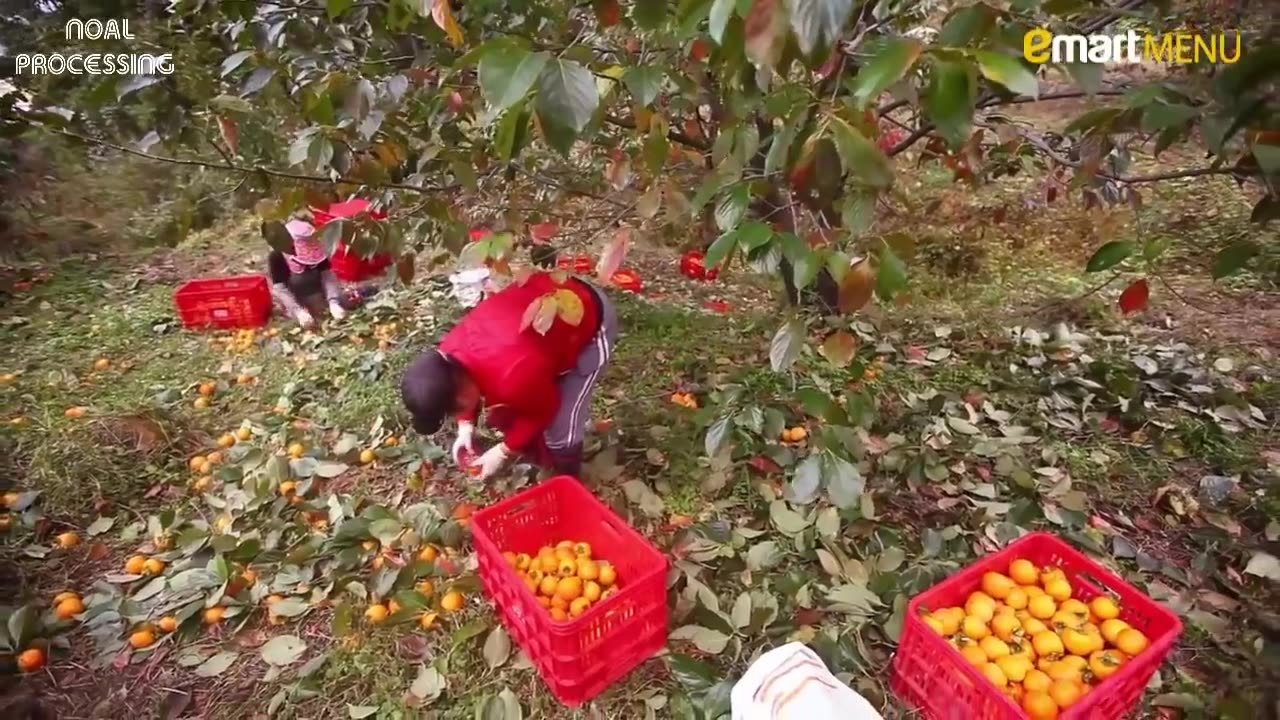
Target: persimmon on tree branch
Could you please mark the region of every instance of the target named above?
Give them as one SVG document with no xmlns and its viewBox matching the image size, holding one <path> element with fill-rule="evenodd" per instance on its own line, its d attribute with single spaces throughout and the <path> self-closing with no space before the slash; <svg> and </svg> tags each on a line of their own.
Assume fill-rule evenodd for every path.
<svg viewBox="0 0 1280 720">
<path fill-rule="evenodd" d="M 89 145 L 105 148 L 153 161 L 186 166 L 202 167 L 246 174 L 261 174 L 280 178 L 328 184 L 345 184 L 358 185 L 375 188 L 407 190 L 423 194 L 430 192 L 444 192 L 461 188 L 456 184 L 442 187 L 432 186 L 416 186 L 404 183 L 381 183 L 346 177 L 335 178 L 282 171 L 262 166 L 246 166 L 228 162 L 217 163 L 204 160 L 185 158 L 177 158 L 149 153 L 63 129 L 45 127 L 47 131 L 67 137 Z"/>
</svg>

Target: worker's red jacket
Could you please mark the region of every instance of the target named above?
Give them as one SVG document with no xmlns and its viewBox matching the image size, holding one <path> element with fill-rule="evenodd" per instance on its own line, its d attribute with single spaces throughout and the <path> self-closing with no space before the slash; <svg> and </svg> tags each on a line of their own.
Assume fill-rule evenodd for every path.
<svg viewBox="0 0 1280 720">
<path fill-rule="evenodd" d="M 442 339 L 439 349 L 466 370 L 478 387 L 488 411 L 497 410 L 509 419 L 503 422 L 504 443 L 513 450 L 524 450 L 545 431 L 555 417 L 560 401 L 557 385 L 557 377 L 574 368 L 579 355 L 598 331 L 600 323 L 598 300 L 587 283 L 571 278 L 560 287 L 548 273 L 536 273 L 523 284 L 515 283 L 480 302 Z M 581 299 L 584 310 L 582 320 L 577 326 L 570 325 L 558 316 L 545 334 L 539 334 L 533 327 L 521 328 L 525 313 L 533 301 L 561 287 L 570 290 Z M 478 407 L 458 413 L 458 420 L 475 422 Z"/>
</svg>

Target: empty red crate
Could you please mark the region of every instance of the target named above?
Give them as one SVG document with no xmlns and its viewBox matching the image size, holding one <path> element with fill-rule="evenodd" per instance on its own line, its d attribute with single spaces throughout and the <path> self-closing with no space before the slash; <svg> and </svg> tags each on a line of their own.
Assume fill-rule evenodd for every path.
<svg viewBox="0 0 1280 720">
<path fill-rule="evenodd" d="M 181 285 L 174 293 L 174 301 L 184 326 L 190 328 L 208 327 L 225 328 L 250 328 L 265 325 L 270 317 L 272 306 L 267 280 L 263 275 L 246 275 L 233 277 L 198 279 L 189 281 Z"/>
<path fill-rule="evenodd" d="M 665 646 L 668 624 L 665 587 L 666 557 L 573 478 L 560 475 L 476 513 L 472 519 L 472 534 L 478 557 L 480 576 L 508 631 L 533 662 L 553 694 L 565 705 L 576 706 L 592 698 Z M 555 622 L 502 556 L 503 551 L 536 555 L 539 548 L 565 540 L 590 542 L 595 557 L 616 567 L 618 593 L 593 605 L 582 615 L 567 622 Z"/>
<path fill-rule="evenodd" d="M 1053 566 L 1062 568 L 1073 588 L 1073 596 L 1085 601 L 1108 592 L 1118 599 L 1122 609 L 1120 618 L 1148 636 L 1151 645 L 1094 688 L 1076 704 L 1058 716 L 1062 720 L 1110 720 L 1124 717 L 1138 706 L 1147 682 L 1171 650 L 1181 628 L 1179 617 L 1061 539 L 1048 533 L 1030 533 L 998 552 L 985 557 L 910 600 L 898 649 L 894 657 L 891 687 L 899 697 L 922 711 L 924 717 L 939 720 L 1024 720 L 1028 715 L 986 680 L 950 643 L 926 626 L 920 618 L 921 611 L 963 605 L 969 594 L 980 588 L 982 575 L 990 570 L 1007 574 L 1012 559 L 1026 558 L 1038 567 Z"/>
</svg>

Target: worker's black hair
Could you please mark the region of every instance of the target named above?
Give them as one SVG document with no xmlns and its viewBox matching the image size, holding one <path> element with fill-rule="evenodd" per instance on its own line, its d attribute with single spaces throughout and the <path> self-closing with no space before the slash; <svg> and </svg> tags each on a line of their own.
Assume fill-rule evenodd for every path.
<svg viewBox="0 0 1280 720">
<path fill-rule="evenodd" d="M 432 350 L 420 356 L 406 369 L 401 382 L 402 401 L 411 415 L 413 428 L 418 432 L 425 435 L 434 434 L 442 425 L 446 415 L 454 410 L 457 385 L 454 365 L 439 352 Z"/>
</svg>

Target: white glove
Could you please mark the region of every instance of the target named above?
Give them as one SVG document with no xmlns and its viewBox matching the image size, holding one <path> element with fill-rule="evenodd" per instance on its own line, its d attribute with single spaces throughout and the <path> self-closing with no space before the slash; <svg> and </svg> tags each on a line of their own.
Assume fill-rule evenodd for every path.
<svg viewBox="0 0 1280 720">
<path fill-rule="evenodd" d="M 337 300 L 330 300 L 328 306 L 331 317 L 336 320 L 343 320 L 346 316 L 346 311 Z"/>
<path fill-rule="evenodd" d="M 509 452 L 504 443 L 499 443 L 471 463 L 471 467 L 479 467 L 478 479 L 485 480 L 494 475 L 505 463 L 509 457 Z"/>
<path fill-rule="evenodd" d="M 474 427 L 473 423 L 466 421 L 461 421 L 458 426 L 458 435 L 452 447 L 452 455 L 456 463 L 460 468 L 462 465 L 462 453 L 464 450 L 471 454 L 474 454 L 474 446 L 473 441 Z"/>
<path fill-rule="evenodd" d="M 300 325 L 305 328 L 311 328 L 314 324 L 314 319 L 309 311 L 304 308 L 299 308 L 295 314 L 295 318 Z"/>
</svg>

